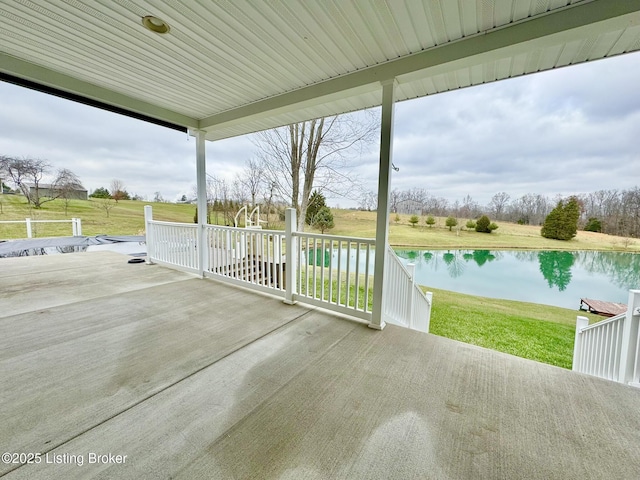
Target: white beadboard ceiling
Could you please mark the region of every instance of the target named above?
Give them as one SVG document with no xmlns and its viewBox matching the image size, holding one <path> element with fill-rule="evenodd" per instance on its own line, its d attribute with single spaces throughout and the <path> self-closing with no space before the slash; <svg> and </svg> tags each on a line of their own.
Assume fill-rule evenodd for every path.
<svg viewBox="0 0 640 480">
<path fill-rule="evenodd" d="M 381 104 L 381 82 L 396 79 L 399 101 L 640 50 L 640 0 L 204 0 L 174 1 L 164 0 L 0 0 L 0 78 L 98 104 L 174 126 L 207 130 L 207 140 L 226 138 L 317 117 L 362 109 Z M 170 32 L 162 36 L 142 28 L 141 17 L 154 14 L 170 24 Z"/>
</svg>

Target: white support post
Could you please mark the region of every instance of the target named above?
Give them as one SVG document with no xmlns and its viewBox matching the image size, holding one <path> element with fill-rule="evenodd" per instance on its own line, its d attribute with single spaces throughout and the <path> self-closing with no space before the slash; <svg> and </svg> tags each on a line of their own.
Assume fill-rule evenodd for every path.
<svg viewBox="0 0 640 480">
<path fill-rule="evenodd" d="M 408 309 L 409 317 L 409 322 L 408 326 L 410 329 L 414 329 L 416 320 L 413 316 L 413 305 L 415 278 L 415 264 L 411 263 L 406 265 L 410 276 L 408 292 L 406 301 Z"/>
<path fill-rule="evenodd" d="M 369 327 L 381 330 L 386 326 L 383 318 L 384 286 L 384 274 L 385 258 L 387 254 L 389 215 L 389 187 L 391 174 L 393 146 L 394 101 L 395 79 L 382 83 L 382 99 L 381 132 L 379 170 L 377 214 L 376 223 L 376 238 L 372 319 Z"/>
<path fill-rule="evenodd" d="M 295 208 L 287 208 L 285 212 L 285 242 L 286 246 L 285 259 L 285 296 L 284 303 L 292 305 L 296 303 L 294 297 L 296 293 L 295 282 L 298 268 L 297 261 L 297 238 L 292 234 L 296 232 L 297 224 L 297 216 Z"/>
<path fill-rule="evenodd" d="M 197 247 L 198 251 L 198 271 L 200 276 L 204 278 L 204 271 L 209 269 L 206 263 L 206 233 L 205 226 L 207 222 L 207 212 L 208 208 L 207 201 L 206 168 L 205 135 L 206 132 L 202 130 L 195 130 L 190 133 L 195 136 L 196 140 L 197 193 L 198 223 Z"/>
<path fill-rule="evenodd" d="M 76 228 L 77 234 L 78 236 L 82 236 L 82 222 L 81 218 L 76 218 Z"/>
<path fill-rule="evenodd" d="M 427 318 L 426 333 L 429 333 L 430 329 L 430 321 L 432 309 L 433 296 L 433 292 L 426 292 L 426 297 L 428 301 L 429 307 L 428 306 Z"/>
<path fill-rule="evenodd" d="M 155 247 L 153 235 L 153 228 L 151 224 L 153 217 L 152 210 L 152 206 L 146 205 L 144 208 L 145 228 L 146 244 L 147 253 L 146 258 L 146 264 L 153 265 L 153 257 L 155 253 L 154 247 Z"/>
<path fill-rule="evenodd" d="M 26 218 L 25 221 L 26 224 L 27 238 L 32 238 L 32 229 L 31 220 L 30 218 Z"/>
<path fill-rule="evenodd" d="M 640 317 L 640 290 L 629 290 L 628 308 L 623 327 L 620 362 L 618 381 L 625 384 L 638 382 L 637 378 L 633 378 L 636 369 L 638 341 L 638 337 L 640 333 L 639 327 Z"/>
<path fill-rule="evenodd" d="M 572 367 L 572 371 L 581 371 L 582 366 L 579 359 L 582 348 L 582 339 L 581 330 L 585 328 L 589 325 L 589 318 L 582 316 L 577 316 L 576 325 L 574 345 Z"/>
<path fill-rule="evenodd" d="M 71 219 L 72 227 L 72 236 L 77 236 L 76 218 L 72 217 Z"/>
</svg>

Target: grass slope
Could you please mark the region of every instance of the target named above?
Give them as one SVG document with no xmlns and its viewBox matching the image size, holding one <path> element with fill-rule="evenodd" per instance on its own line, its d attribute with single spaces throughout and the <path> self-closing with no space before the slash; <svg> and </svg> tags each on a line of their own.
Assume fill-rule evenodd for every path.
<svg viewBox="0 0 640 480">
<path fill-rule="evenodd" d="M 430 328 L 430 333 L 533 360 L 571 369 L 576 319 L 578 314 L 589 317 L 591 322 L 601 321 L 602 317 L 562 308 L 536 304 L 468 295 L 443 290 L 421 287 L 425 290 L 432 291 L 434 295 Z"/>
</svg>

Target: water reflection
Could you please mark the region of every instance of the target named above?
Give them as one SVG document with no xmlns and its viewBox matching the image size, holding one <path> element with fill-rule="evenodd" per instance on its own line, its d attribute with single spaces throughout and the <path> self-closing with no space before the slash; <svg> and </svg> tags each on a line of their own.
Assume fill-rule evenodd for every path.
<svg viewBox="0 0 640 480">
<path fill-rule="evenodd" d="M 538 253 L 539 267 L 540 271 L 550 287 L 557 286 L 559 291 L 564 291 L 570 283 L 572 277 L 571 268 L 574 263 L 574 254 L 570 252 L 543 251 Z"/>
<path fill-rule="evenodd" d="M 577 308 L 581 297 L 597 298 L 608 301 L 626 303 L 629 289 L 640 288 L 640 254 L 623 252 L 551 251 L 427 250 L 429 251 L 397 250 L 397 254 L 407 263 L 416 264 L 416 277 L 419 283 L 433 287 L 473 294 L 501 298 L 505 298 Z"/>
</svg>

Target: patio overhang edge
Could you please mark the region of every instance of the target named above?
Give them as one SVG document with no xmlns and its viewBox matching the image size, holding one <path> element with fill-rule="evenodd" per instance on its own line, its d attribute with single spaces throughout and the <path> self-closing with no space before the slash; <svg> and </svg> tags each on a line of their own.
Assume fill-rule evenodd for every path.
<svg viewBox="0 0 640 480">
<path fill-rule="evenodd" d="M 169 110 L 159 106 L 79 79 L 23 60 L 13 56 L 0 52 L 0 80 L 67 99 L 170 128 L 186 132 L 188 128 L 197 128 L 200 123 L 197 119 Z"/>
</svg>

